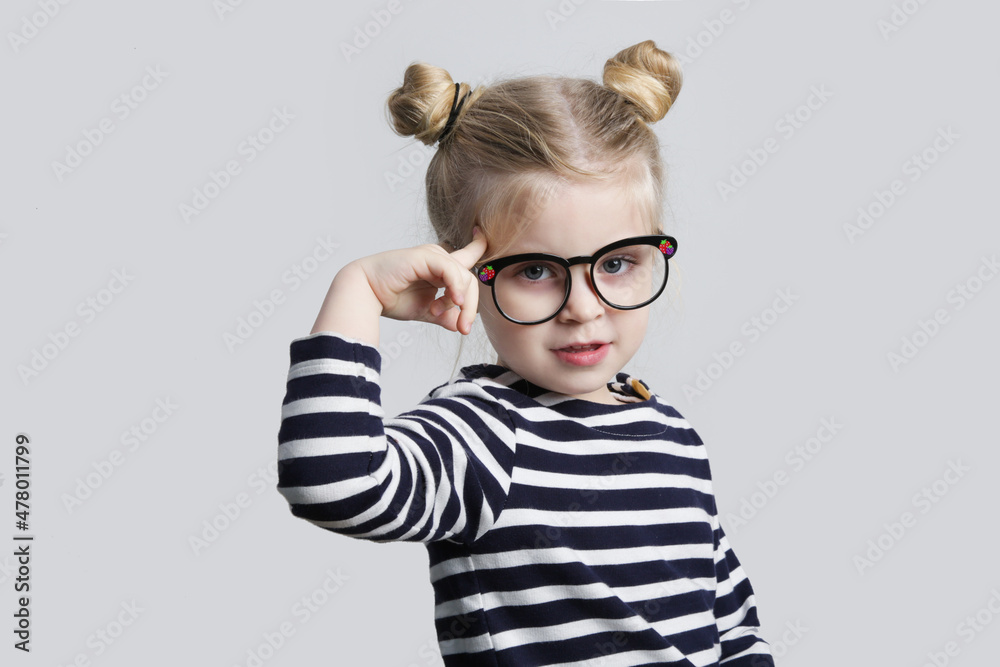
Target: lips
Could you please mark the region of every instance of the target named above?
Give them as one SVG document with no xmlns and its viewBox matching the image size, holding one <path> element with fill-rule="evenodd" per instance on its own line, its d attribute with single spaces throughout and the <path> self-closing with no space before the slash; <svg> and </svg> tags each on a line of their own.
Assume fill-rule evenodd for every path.
<svg viewBox="0 0 1000 667">
<path fill-rule="evenodd" d="M 564 347 L 552 350 L 557 358 L 566 363 L 575 366 L 592 366 L 598 364 L 604 360 L 609 352 L 610 344 L 596 341 L 592 342 L 584 342 L 574 343 Z"/>
<path fill-rule="evenodd" d="M 585 351 L 591 351 L 596 349 L 605 343 L 599 341 L 595 341 L 593 342 L 575 343 L 557 349 L 576 352 Z"/>
</svg>

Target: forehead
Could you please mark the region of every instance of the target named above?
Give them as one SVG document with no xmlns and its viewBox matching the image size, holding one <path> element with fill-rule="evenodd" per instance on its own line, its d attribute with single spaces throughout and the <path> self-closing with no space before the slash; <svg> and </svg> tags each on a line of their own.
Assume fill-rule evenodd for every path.
<svg viewBox="0 0 1000 667">
<path fill-rule="evenodd" d="M 535 218 L 528 225 L 509 250 L 508 254 L 540 252 L 569 257 L 592 254 L 597 249 L 620 239 L 650 233 L 637 205 L 629 200 L 623 187 L 613 183 L 575 183 L 560 186 L 544 199 Z"/>
</svg>

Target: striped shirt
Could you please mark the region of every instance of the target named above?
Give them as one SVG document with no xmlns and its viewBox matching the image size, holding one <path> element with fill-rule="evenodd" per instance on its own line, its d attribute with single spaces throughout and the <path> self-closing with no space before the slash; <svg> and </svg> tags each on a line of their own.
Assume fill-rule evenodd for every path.
<svg viewBox="0 0 1000 667">
<path fill-rule="evenodd" d="M 720 525 L 704 444 L 684 418 L 635 378 L 620 372 L 608 386 L 620 405 L 601 404 L 550 392 L 495 364 L 463 367 L 460 376 L 433 389 L 414 410 L 386 419 L 380 403 L 380 354 L 375 347 L 334 333 L 320 332 L 294 340 L 278 439 L 278 487 L 294 515 L 331 531 L 376 542 L 403 540 L 426 543 L 435 598 L 435 622 L 443 660 L 446 666 L 651 665 L 757 667 L 774 666 L 768 645 L 760 636 L 753 590 Z"/>
</svg>

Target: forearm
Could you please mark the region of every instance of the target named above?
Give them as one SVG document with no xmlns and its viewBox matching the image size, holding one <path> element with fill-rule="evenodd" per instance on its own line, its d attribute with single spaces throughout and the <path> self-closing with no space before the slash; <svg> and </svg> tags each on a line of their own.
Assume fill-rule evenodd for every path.
<svg viewBox="0 0 1000 667">
<path fill-rule="evenodd" d="M 377 348 L 379 344 L 379 319 L 382 315 L 383 307 L 372 291 L 364 272 L 355 263 L 350 263 L 341 269 L 332 281 L 317 318 L 310 333 L 325 332 L 333 332 L 368 344 Z"/>
<path fill-rule="evenodd" d="M 293 514 L 328 529 L 375 541 L 397 540 L 426 541 L 450 538 L 475 539 L 491 527 L 503 505 L 509 488 L 515 448 L 514 428 L 505 410 L 479 384 L 465 383 L 448 398 L 427 399 L 420 406 L 393 419 L 390 427 L 383 420 L 378 381 L 380 362 L 378 351 L 364 344 L 321 333 L 292 341 L 290 350 L 291 362 L 278 437 L 278 490 L 290 504 Z"/>
</svg>

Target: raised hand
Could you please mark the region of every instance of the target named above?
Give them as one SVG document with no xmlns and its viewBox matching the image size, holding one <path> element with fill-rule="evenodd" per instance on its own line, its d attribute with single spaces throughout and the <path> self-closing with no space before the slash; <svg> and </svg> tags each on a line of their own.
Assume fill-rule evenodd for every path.
<svg viewBox="0 0 1000 667">
<path fill-rule="evenodd" d="M 439 245 L 431 244 L 382 252 L 355 260 L 344 266 L 334 279 L 312 331 L 336 332 L 378 345 L 378 316 L 401 320 L 425 321 L 465 334 L 470 333 L 478 308 L 479 284 L 470 270 L 485 253 L 488 243 L 477 227 L 469 244 L 450 253 Z M 436 297 L 439 287 L 445 290 L 441 297 Z"/>
</svg>

